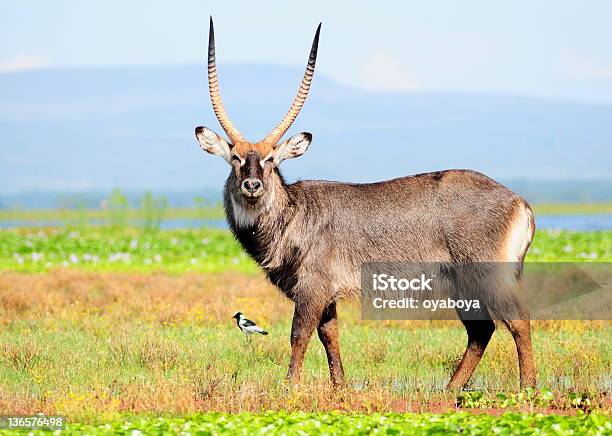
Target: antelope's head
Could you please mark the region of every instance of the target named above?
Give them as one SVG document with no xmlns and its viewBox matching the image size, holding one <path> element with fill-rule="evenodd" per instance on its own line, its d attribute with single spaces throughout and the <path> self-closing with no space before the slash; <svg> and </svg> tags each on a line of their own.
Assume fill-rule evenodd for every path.
<svg viewBox="0 0 612 436">
<path fill-rule="evenodd" d="M 281 143 L 281 140 L 296 118 L 306 100 L 314 73 L 321 24 L 318 27 L 312 45 L 306 70 L 297 94 L 288 112 L 282 120 L 265 138 L 258 142 L 251 142 L 245 139 L 232 123 L 226 112 L 221 99 L 216 67 L 214 32 L 212 16 L 210 22 L 208 53 L 208 71 L 209 91 L 214 112 L 229 141 L 204 126 L 196 127 L 195 133 L 201 148 L 209 153 L 223 157 L 232 168 L 228 185 L 234 201 L 238 200 L 245 205 L 255 206 L 264 198 L 273 181 L 275 170 L 283 160 L 300 156 L 307 150 L 312 138 L 312 134 L 302 132 Z"/>
</svg>

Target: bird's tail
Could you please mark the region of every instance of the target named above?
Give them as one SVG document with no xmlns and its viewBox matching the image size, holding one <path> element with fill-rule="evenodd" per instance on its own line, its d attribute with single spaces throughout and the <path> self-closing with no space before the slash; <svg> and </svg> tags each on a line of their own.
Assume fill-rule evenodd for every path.
<svg viewBox="0 0 612 436">
<path fill-rule="evenodd" d="M 262 330 L 259 332 L 263 335 L 267 335 L 270 333 L 266 332 L 268 331 Z"/>
</svg>

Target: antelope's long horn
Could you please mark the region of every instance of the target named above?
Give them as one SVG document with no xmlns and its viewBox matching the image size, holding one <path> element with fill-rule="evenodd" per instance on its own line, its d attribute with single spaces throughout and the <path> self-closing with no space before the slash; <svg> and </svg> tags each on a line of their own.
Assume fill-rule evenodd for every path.
<svg viewBox="0 0 612 436">
<path fill-rule="evenodd" d="M 293 123 L 303 106 L 309 91 L 315 68 L 321 24 L 321 22 L 316 31 L 312 45 L 308 62 L 302 81 L 295 98 L 289 110 L 283 119 L 283 120 L 261 141 L 272 145 L 276 145 Z"/>
<path fill-rule="evenodd" d="M 230 120 L 228 115 L 225 110 L 219 91 L 219 85 L 216 67 L 214 30 L 212 15 L 210 19 L 209 42 L 208 47 L 208 79 L 210 96 L 214 112 L 221 126 L 228 136 L 231 142 L 245 141 L 244 139 L 239 131 L 235 128 Z"/>
</svg>

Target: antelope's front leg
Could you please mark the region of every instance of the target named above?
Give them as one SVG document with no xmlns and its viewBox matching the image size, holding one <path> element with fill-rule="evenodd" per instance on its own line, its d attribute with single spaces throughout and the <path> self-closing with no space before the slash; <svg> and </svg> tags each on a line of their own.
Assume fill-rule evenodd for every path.
<svg viewBox="0 0 612 436">
<path fill-rule="evenodd" d="M 313 304 L 308 304 L 296 303 L 294 313 L 291 332 L 291 344 L 292 352 L 287 377 L 288 380 L 295 384 L 299 383 L 301 375 L 304 357 L 309 341 L 315 329 L 321 320 L 323 309 Z"/>
</svg>

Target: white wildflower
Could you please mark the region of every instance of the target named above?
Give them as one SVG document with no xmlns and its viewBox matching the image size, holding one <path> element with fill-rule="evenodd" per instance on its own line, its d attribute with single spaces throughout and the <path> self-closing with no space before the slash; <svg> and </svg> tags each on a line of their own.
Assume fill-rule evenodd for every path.
<svg viewBox="0 0 612 436">
<path fill-rule="evenodd" d="M 124 263 L 129 263 L 131 259 L 130 253 L 126 253 L 118 252 L 109 256 L 109 262 L 118 262 L 120 261 Z"/>
</svg>

